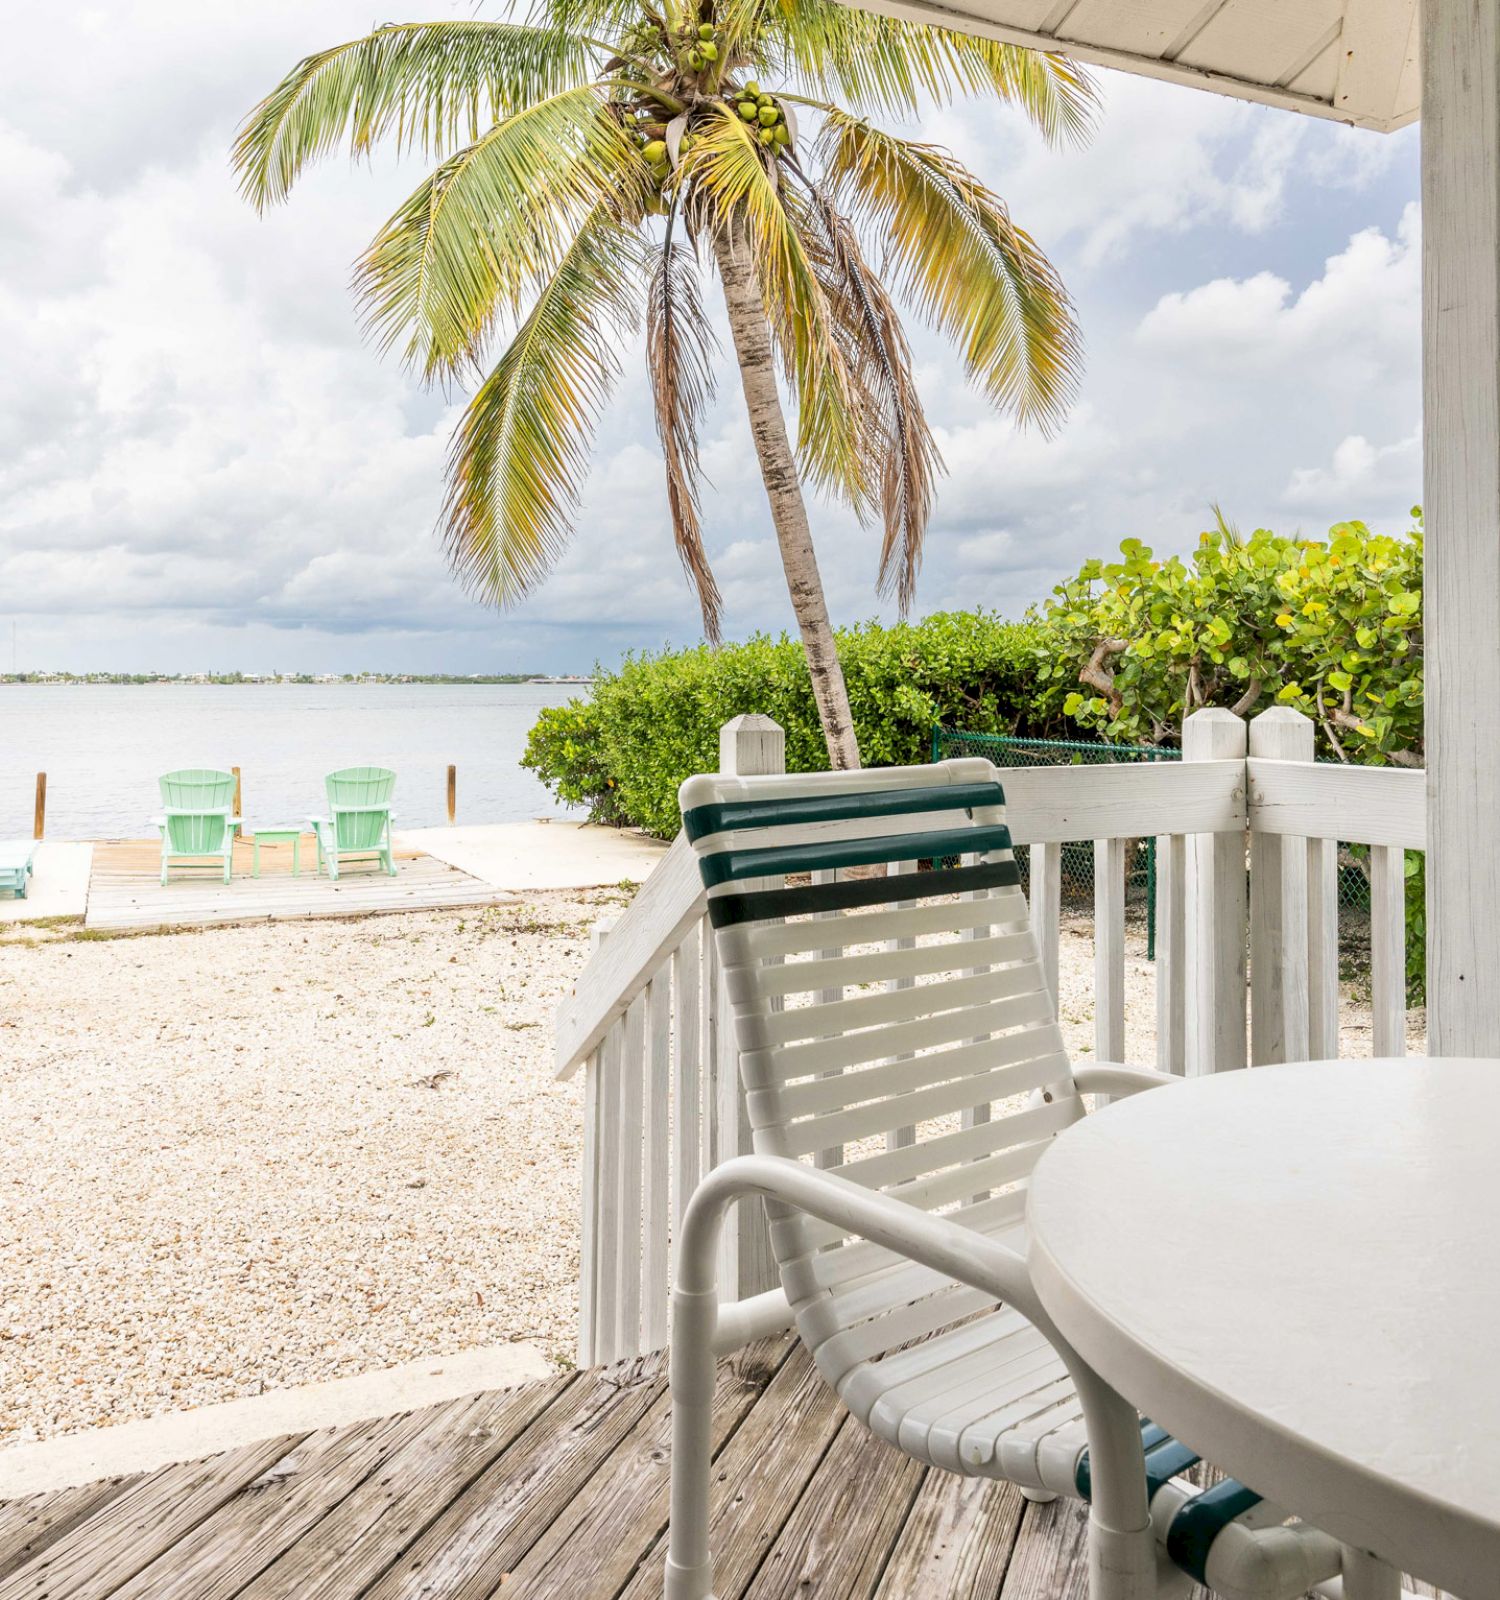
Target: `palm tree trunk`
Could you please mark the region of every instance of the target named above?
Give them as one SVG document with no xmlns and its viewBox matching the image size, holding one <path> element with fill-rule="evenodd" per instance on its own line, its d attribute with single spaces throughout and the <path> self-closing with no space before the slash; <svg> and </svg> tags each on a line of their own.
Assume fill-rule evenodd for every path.
<svg viewBox="0 0 1500 1600">
<path fill-rule="evenodd" d="M 768 498 L 793 610 L 797 620 L 831 764 L 834 769 L 859 768 L 860 758 L 845 684 L 825 600 L 802 489 L 778 390 L 770 335 L 743 230 L 733 222 L 714 233 L 714 244 L 754 442 Z"/>
</svg>

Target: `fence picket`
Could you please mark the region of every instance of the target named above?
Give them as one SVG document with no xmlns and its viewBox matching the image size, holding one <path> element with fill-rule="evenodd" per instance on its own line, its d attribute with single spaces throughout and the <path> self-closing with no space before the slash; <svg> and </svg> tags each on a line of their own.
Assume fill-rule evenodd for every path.
<svg viewBox="0 0 1500 1600">
<path fill-rule="evenodd" d="M 641 1348 L 651 1350 L 665 1345 L 668 1335 L 669 1267 L 671 1230 L 670 1199 L 671 1147 L 670 1102 L 671 1076 L 670 1033 L 673 998 L 670 966 L 665 964 L 645 990 L 644 1130 L 640 1331 Z"/>
<path fill-rule="evenodd" d="M 1125 861 L 1127 841 L 1119 838 L 1095 840 L 1094 892 L 1095 898 L 1095 978 L 1094 1031 L 1096 1060 L 1120 1062 L 1124 1059 L 1125 893 Z"/>
<path fill-rule="evenodd" d="M 623 1037 L 618 1072 L 617 1125 L 620 1150 L 618 1178 L 618 1219 L 615 1235 L 616 1330 L 615 1345 L 617 1358 L 633 1355 L 640 1349 L 643 1218 L 644 1087 L 646 999 L 645 990 L 632 1001 L 620 1030 Z"/>
<path fill-rule="evenodd" d="M 671 980 L 674 999 L 673 1046 L 674 1190 L 672 1200 L 672 1246 L 674 1254 L 685 1208 L 703 1173 L 702 1071 L 701 1051 L 703 994 L 701 970 L 703 924 L 693 926 L 671 958 Z"/>
<path fill-rule="evenodd" d="M 1158 1070 L 1182 1076 L 1186 1062 L 1186 913 L 1185 909 L 1186 839 L 1181 835 L 1168 835 L 1158 838 L 1156 860 L 1156 1018 Z"/>
<path fill-rule="evenodd" d="M 1334 840 L 1314 839 L 1306 840 L 1308 925 L 1308 1054 L 1315 1059 L 1334 1059 L 1339 1054 L 1338 847 Z"/>
<path fill-rule="evenodd" d="M 1404 850 L 1398 846 L 1371 846 L 1371 964 L 1373 1053 L 1377 1057 L 1403 1056 L 1406 1051 L 1405 899 Z"/>
</svg>

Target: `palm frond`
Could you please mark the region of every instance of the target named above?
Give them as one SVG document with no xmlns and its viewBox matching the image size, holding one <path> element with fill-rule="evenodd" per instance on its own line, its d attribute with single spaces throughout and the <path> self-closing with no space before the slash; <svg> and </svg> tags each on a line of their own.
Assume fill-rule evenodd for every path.
<svg viewBox="0 0 1500 1600">
<path fill-rule="evenodd" d="M 970 378 L 998 405 L 1048 431 L 1061 423 L 1074 395 L 1081 364 L 1081 341 L 1070 299 L 1058 273 L 1033 239 L 1012 222 L 1004 203 L 947 152 L 886 133 L 863 120 L 832 109 L 826 114 L 819 144 L 827 181 L 838 202 L 887 246 L 902 289 L 936 327 L 959 344 Z"/>
<path fill-rule="evenodd" d="M 856 396 L 855 414 L 864 435 L 864 457 L 879 464 L 879 508 L 884 527 L 878 578 L 879 592 L 895 595 L 904 615 L 912 602 L 941 459 L 925 415 L 911 367 L 910 352 L 894 303 L 863 257 L 855 230 L 822 189 L 809 185 L 811 258 L 835 317 Z"/>
<path fill-rule="evenodd" d="M 745 25 L 759 30 L 768 65 L 806 84 L 813 94 L 836 99 L 857 114 L 918 115 L 925 97 L 941 104 L 985 94 L 1020 108 L 1050 141 L 1080 140 L 1091 128 L 1098 104 L 1094 82 L 1080 66 L 1064 57 L 822 0 L 729 0 L 746 14 Z"/>
<path fill-rule="evenodd" d="M 805 475 L 817 484 L 835 488 L 856 505 L 869 502 L 871 464 L 863 457 L 848 372 L 831 311 L 801 233 L 784 200 L 782 188 L 745 125 L 729 106 L 719 106 L 711 120 L 699 126 L 698 143 L 677 174 L 693 196 L 695 226 L 723 235 L 731 226 L 742 233 L 753 263 L 771 333 L 798 408 L 797 454 Z"/>
<path fill-rule="evenodd" d="M 242 192 L 259 207 L 282 200 L 308 163 L 347 143 L 352 155 L 364 155 L 382 137 L 431 154 L 474 139 L 493 121 L 591 76 L 598 50 L 579 36 L 551 27 L 473 20 L 384 25 L 363 37 L 305 57 L 245 119 L 232 150 Z"/>
<path fill-rule="evenodd" d="M 652 386 L 657 429 L 664 451 L 669 503 L 677 551 L 698 598 L 709 643 L 719 643 L 722 600 L 703 543 L 699 495 L 699 423 L 714 394 L 714 359 L 718 347 L 703 308 L 693 250 L 669 239 L 659 255 L 648 292 L 646 319 L 647 356 Z"/>
<path fill-rule="evenodd" d="M 611 198 L 625 210 L 639 210 L 648 170 L 617 122 L 604 112 L 594 89 L 585 84 L 524 108 L 488 130 L 479 140 L 445 160 L 418 188 L 381 230 L 355 269 L 366 327 L 383 350 L 405 339 L 404 357 L 429 378 L 476 359 L 498 310 L 518 307 L 523 295 L 549 277 L 586 215 Z"/>
<path fill-rule="evenodd" d="M 588 217 L 489 377 L 474 395 L 458 427 L 450 454 L 443 524 L 450 563 L 472 594 L 496 604 L 510 605 L 542 581 L 557 561 L 571 535 L 597 417 L 618 373 L 617 342 L 638 323 L 645 266 L 639 239 L 602 204 Z"/>
</svg>

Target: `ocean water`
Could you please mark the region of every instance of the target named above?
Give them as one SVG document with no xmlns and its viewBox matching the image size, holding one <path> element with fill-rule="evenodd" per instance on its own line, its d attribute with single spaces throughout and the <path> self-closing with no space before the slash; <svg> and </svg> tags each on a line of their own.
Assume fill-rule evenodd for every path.
<svg viewBox="0 0 1500 1600">
<path fill-rule="evenodd" d="M 576 696 L 577 687 L 548 685 L 328 685 L 0 685 L 0 839 L 31 836 L 36 772 L 48 774 L 46 836 L 51 839 L 147 837 L 149 817 L 159 809 L 157 777 L 180 767 L 241 767 L 244 812 L 249 826 L 299 820 L 322 810 L 324 774 L 349 765 L 387 765 L 398 773 L 395 802 L 398 828 L 446 823 L 446 769 L 457 765 L 458 823 L 492 823 L 568 814 L 519 762 L 538 711 Z"/>
</svg>

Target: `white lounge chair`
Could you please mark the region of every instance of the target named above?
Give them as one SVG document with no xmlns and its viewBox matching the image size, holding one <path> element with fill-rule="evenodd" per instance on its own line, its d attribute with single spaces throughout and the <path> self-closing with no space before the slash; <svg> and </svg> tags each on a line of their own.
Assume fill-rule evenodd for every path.
<svg viewBox="0 0 1500 1600">
<path fill-rule="evenodd" d="M 697 852 L 734 1019 L 755 1154 L 729 1160 L 706 1178 L 688 1206 L 678 1247 L 671 1360 L 674 1424 L 668 1600 L 709 1600 L 714 1590 L 707 1528 L 714 1356 L 776 1325 L 776 1305 L 718 1306 L 715 1252 L 724 1209 L 743 1196 L 764 1196 L 784 1296 L 780 1324 L 794 1323 L 822 1374 L 853 1413 L 882 1438 L 924 1463 L 961 1474 L 1011 1480 L 1032 1500 L 1076 1495 L 1090 1501 L 1090 1575 L 1094 1600 L 1158 1600 L 1204 1580 L 1233 1600 L 1291 1600 L 1339 1573 L 1338 1544 L 1233 1482 L 1203 1494 L 1179 1475 L 1197 1459 L 1100 1382 L 1053 1330 L 1027 1277 L 1024 1213 L 1027 1175 L 1053 1136 L 1086 1114 L 1082 1093 L 1129 1094 L 1175 1081 L 1157 1073 L 1108 1064 L 1070 1066 L 1029 927 L 994 767 L 973 758 L 927 767 L 805 776 L 691 778 L 680 790 L 685 826 Z"/>
</svg>

